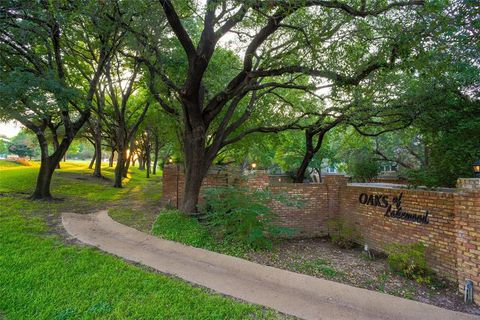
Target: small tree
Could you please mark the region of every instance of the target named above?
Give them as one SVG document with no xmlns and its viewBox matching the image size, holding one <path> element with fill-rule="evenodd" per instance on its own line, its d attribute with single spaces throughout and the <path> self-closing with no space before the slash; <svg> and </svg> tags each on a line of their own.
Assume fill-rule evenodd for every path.
<svg viewBox="0 0 480 320">
<path fill-rule="evenodd" d="M 30 159 L 32 158 L 34 154 L 34 150 L 28 146 L 24 144 L 11 144 L 10 146 L 9 144 L 8 150 L 9 152 L 18 156 L 21 158 L 29 157 Z"/>
<path fill-rule="evenodd" d="M 367 182 L 371 181 L 378 176 L 380 169 L 379 164 L 373 153 L 368 150 L 362 149 L 353 151 L 348 162 L 349 173 L 351 174 L 354 180 L 361 182 Z"/>
</svg>

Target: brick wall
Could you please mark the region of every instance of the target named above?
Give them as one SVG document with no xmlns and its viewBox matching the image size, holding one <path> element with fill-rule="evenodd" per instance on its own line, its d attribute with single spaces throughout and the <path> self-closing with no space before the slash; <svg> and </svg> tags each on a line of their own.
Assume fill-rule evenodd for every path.
<svg viewBox="0 0 480 320">
<path fill-rule="evenodd" d="M 442 276 L 457 282 L 462 292 L 466 278 L 474 282 L 474 298 L 476 303 L 480 303 L 480 179 L 459 179 L 457 190 L 438 192 L 400 188 L 376 187 L 366 184 L 347 184 L 347 177 L 340 175 L 325 175 L 321 184 L 303 184 L 287 183 L 270 178 L 264 171 L 258 171 L 240 180 L 234 179 L 225 172 L 215 172 L 208 175 L 204 181 L 202 187 L 239 184 L 252 188 L 268 188 L 273 192 L 284 193 L 303 198 L 304 205 L 300 208 L 289 207 L 277 202 L 270 204 L 278 216 L 280 224 L 296 229 L 296 237 L 311 237 L 328 235 L 327 220 L 340 217 L 358 228 L 362 236 L 359 244 L 368 244 L 370 248 L 384 251 L 387 245 L 393 243 L 410 243 L 420 241 L 426 245 L 427 260 L 432 269 Z M 359 199 L 361 194 L 376 196 L 386 196 L 388 203 L 393 205 L 393 200 L 402 194 L 401 203 L 402 209 L 410 214 L 421 216 L 428 210 L 428 224 L 414 221 L 407 221 L 385 216 L 386 207 L 360 203 Z M 174 206 L 181 201 L 184 184 L 184 177 L 180 168 L 172 165 L 164 167 L 163 201 Z"/>
<path fill-rule="evenodd" d="M 340 197 L 340 208 L 339 215 L 352 224 L 359 230 L 362 236 L 362 242 L 372 248 L 383 252 L 390 243 L 411 243 L 421 241 L 426 245 L 427 259 L 430 265 L 438 273 L 452 280 L 456 280 L 456 272 L 455 219 L 455 204 L 454 193 L 385 188 L 377 188 L 352 184 L 341 190 Z M 401 220 L 384 216 L 387 208 L 361 203 L 359 198 L 361 194 L 377 196 L 386 196 L 389 204 L 393 204 L 393 199 L 402 193 L 402 209 L 407 212 L 423 216 L 427 210 L 429 214 L 429 224 Z"/>
<path fill-rule="evenodd" d="M 284 184 L 276 184 L 270 186 L 270 190 L 274 193 L 282 193 L 297 197 L 303 200 L 302 207 L 297 207 L 287 206 L 276 201 L 271 204 L 273 210 L 279 218 L 279 225 L 289 227 L 295 230 L 294 237 L 305 237 L 324 236 L 328 234 L 326 223 L 330 217 L 329 212 L 329 195 L 326 183 L 316 184 L 298 184 L 286 183 Z"/>
</svg>

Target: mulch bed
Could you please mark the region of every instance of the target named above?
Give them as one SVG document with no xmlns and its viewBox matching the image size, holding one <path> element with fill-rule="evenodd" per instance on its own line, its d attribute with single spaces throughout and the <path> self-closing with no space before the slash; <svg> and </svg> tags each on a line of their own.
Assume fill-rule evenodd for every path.
<svg viewBox="0 0 480 320">
<path fill-rule="evenodd" d="M 326 238 L 316 238 L 318 239 L 286 240 L 276 245 L 273 251 L 267 251 L 250 253 L 247 258 L 252 261 L 262 264 L 339 282 L 354 286 L 386 293 L 438 306 L 443 308 L 480 315 L 480 306 L 464 305 L 463 298 L 457 291 L 457 285 L 437 279 L 434 284 L 422 284 L 390 272 L 385 257 L 378 255 L 372 259 L 363 253 L 361 249 L 341 249 L 334 245 Z"/>
</svg>

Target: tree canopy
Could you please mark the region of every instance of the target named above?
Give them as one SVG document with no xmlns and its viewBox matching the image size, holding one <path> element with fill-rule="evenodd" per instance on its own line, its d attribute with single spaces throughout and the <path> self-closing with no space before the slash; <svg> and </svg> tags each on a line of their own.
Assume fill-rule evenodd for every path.
<svg viewBox="0 0 480 320">
<path fill-rule="evenodd" d="M 111 162 L 117 161 L 115 186 L 120 187 L 130 165 L 139 160 L 149 175 L 152 154 L 155 174 L 158 163 L 172 158 L 184 164 L 186 184 L 181 210 L 195 212 L 202 181 L 212 164 L 236 162 L 245 166 L 250 161 L 291 172 L 296 182 L 303 182 L 311 171 L 321 171 L 325 163 L 365 172 L 365 181 L 375 174 L 376 165 L 364 166 L 367 162 L 388 162 L 404 169 L 405 177 L 422 184 L 452 186 L 457 177 L 468 174 L 468 163 L 479 157 L 477 140 L 467 138 L 478 135 L 479 67 L 478 27 L 475 6 L 471 1 L 390 0 L 377 2 L 357 1 L 294 0 L 260 1 L 215 0 L 103 1 L 84 0 L 72 2 L 15 0 L 0 6 L 0 98 L 0 119 L 16 119 L 36 134 L 41 150 L 42 166 L 34 198 L 49 197 L 50 176 L 76 136 L 88 137 L 95 149 L 95 176 L 101 177 L 102 152 L 109 149 Z"/>
</svg>

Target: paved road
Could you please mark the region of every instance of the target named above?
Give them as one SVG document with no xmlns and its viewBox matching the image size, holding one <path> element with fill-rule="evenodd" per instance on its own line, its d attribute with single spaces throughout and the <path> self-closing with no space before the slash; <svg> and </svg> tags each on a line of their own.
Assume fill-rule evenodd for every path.
<svg viewBox="0 0 480 320">
<path fill-rule="evenodd" d="M 85 243 L 128 260 L 138 262 L 156 269 L 161 272 L 177 276 L 189 282 L 210 288 L 220 293 L 278 310 L 278 311 L 305 319 L 396 319 L 447 320 L 480 319 L 479 317 L 451 311 L 433 306 L 380 293 L 254 263 L 241 259 L 187 246 L 155 237 L 116 222 L 109 217 L 105 210 L 97 213 L 86 215 L 67 213 L 62 215 L 63 224 L 69 234 Z"/>
</svg>

